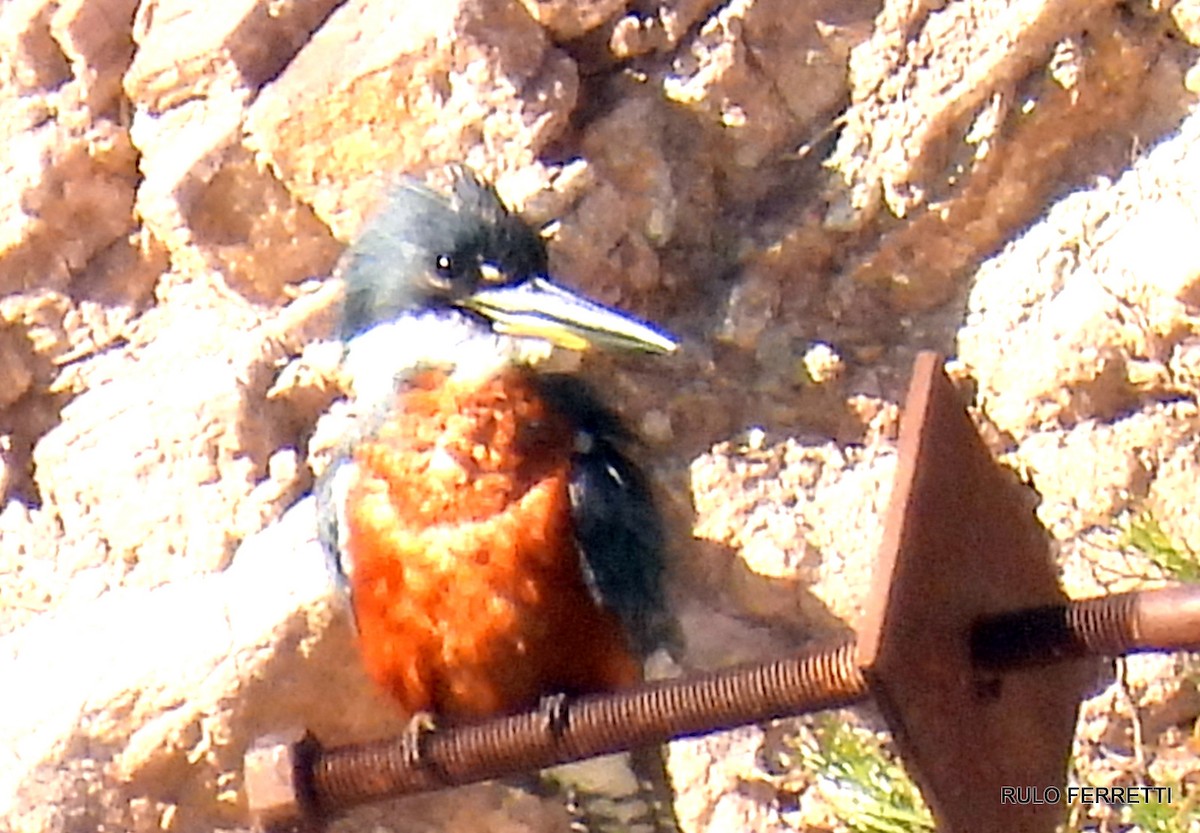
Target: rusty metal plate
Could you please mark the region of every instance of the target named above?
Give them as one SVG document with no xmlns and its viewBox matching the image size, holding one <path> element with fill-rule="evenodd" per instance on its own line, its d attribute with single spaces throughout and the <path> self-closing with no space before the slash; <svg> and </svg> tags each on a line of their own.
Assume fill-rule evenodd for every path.
<svg viewBox="0 0 1200 833">
<path fill-rule="evenodd" d="M 1004 802 L 1005 788 L 1033 788 L 1042 797 L 1048 787 L 1063 788 L 1079 702 L 1093 666 L 1091 661 L 1077 661 L 1001 674 L 973 670 L 969 653 L 970 626 L 982 616 L 1026 607 L 1064 602 L 1047 535 L 1035 518 L 1033 493 L 992 459 L 945 375 L 940 355 L 922 352 L 917 359 L 901 425 L 900 458 L 872 588 L 858 642 L 859 658 L 878 702 L 893 729 L 903 759 L 937 817 L 940 830 L 955 833 L 1001 831 L 1052 831 L 1066 811 L 1065 803 Z"/>
</svg>

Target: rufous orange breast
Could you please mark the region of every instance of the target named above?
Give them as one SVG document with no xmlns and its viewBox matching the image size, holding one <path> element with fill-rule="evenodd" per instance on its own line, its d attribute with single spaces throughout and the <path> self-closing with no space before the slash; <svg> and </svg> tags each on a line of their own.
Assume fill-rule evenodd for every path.
<svg viewBox="0 0 1200 833">
<path fill-rule="evenodd" d="M 470 717 L 492 715 L 530 707 L 549 691 L 573 694 L 615 689 L 637 683 L 642 671 L 616 615 L 598 605 L 585 584 L 572 525 L 568 480 L 573 438 L 570 424 L 546 406 L 527 370 L 513 367 L 483 382 L 465 383 L 442 371 L 420 371 L 406 380 L 388 417 L 352 452 L 357 471 L 347 490 L 346 546 L 354 567 L 349 583 L 366 669 L 408 712 Z"/>
</svg>

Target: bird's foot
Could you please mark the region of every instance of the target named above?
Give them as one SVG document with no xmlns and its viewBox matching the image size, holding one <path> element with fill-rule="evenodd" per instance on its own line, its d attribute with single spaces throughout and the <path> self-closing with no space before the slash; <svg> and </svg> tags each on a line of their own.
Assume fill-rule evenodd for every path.
<svg viewBox="0 0 1200 833">
<path fill-rule="evenodd" d="M 558 693 L 558 694 L 543 696 L 539 702 L 539 710 L 545 721 L 546 728 L 556 738 L 560 738 L 569 723 L 569 698 L 566 694 Z"/>
<path fill-rule="evenodd" d="M 401 737 L 403 760 L 408 767 L 416 769 L 424 765 L 423 741 L 426 736 L 435 731 L 437 727 L 432 713 L 424 711 L 418 711 L 412 715 Z"/>
</svg>

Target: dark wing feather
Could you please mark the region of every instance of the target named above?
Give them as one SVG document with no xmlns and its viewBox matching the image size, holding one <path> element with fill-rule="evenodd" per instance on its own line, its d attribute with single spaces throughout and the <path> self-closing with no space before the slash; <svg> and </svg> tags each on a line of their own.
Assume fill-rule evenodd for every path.
<svg viewBox="0 0 1200 833">
<path fill-rule="evenodd" d="M 621 449 L 633 440 L 613 413 L 603 406 L 591 390 L 576 377 L 546 374 L 537 377 L 539 388 L 552 407 L 570 421 L 576 433 L 569 488 L 573 521 L 583 574 L 596 601 L 619 615 L 634 649 L 644 656 L 673 644 L 673 624 L 666 607 L 663 588 L 664 560 L 664 537 L 662 523 L 645 476 Z"/>
</svg>

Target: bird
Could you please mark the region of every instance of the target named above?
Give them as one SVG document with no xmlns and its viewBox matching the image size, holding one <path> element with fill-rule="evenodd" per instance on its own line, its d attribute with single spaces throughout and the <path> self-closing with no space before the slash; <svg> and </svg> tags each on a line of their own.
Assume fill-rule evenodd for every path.
<svg viewBox="0 0 1200 833">
<path fill-rule="evenodd" d="M 593 388 L 576 376 L 538 368 L 552 349 L 603 349 L 662 356 L 676 352 L 679 342 L 657 326 L 587 298 L 550 277 L 544 238 L 504 203 L 494 188 L 466 167 L 454 167 L 445 192 L 406 177 L 393 186 L 336 267 L 344 285 L 339 336 L 356 425 L 316 487 L 321 538 L 339 580 L 347 590 L 364 668 L 408 717 L 455 722 L 515 713 L 565 697 L 625 689 L 643 680 L 643 662 L 655 650 L 677 648 L 677 635 L 664 598 L 664 531 L 646 477 L 632 459 L 637 440 Z"/>
</svg>

